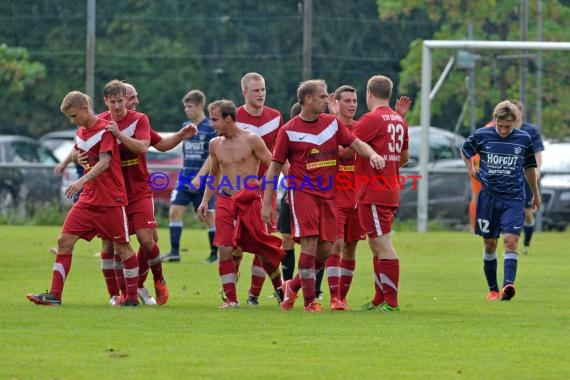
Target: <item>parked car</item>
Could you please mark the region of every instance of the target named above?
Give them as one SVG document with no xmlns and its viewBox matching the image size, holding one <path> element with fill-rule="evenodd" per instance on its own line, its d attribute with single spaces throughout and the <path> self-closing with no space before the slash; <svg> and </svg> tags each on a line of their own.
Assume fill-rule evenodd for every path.
<svg viewBox="0 0 570 380">
<path fill-rule="evenodd" d="M 544 142 L 545 148 L 542 154 L 541 181 L 541 189 L 543 220 L 543 228 L 548 229 L 552 229 L 561 231 L 565 229 L 570 221 L 570 143 L 567 142 L 555 143 Z"/>
<path fill-rule="evenodd" d="M 65 130 L 55 131 L 47 133 L 41 136 L 39 140 L 44 146 L 51 150 L 59 162 L 63 161 L 69 154 L 75 143 L 76 129 L 67 129 Z M 71 207 L 73 204 L 72 200 L 67 198 L 65 195 L 66 190 L 69 186 L 72 183 L 78 179 L 78 172 L 75 165 L 71 164 L 67 168 L 63 173 L 59 195 L 60 204 L 66 207 Z"/>
<path fill-rule="evenodd" d="M 149 148 L 147 155 L 147 166 L 149 170 L 149 174 L 152 180 L 154 178 L 153 174 L 158 172 L 163 173 L 168 177 L 168 181 L 164 178 L 157 178 L 158 181 L 155 187 L 152 184 L 153 190 L 155 205 L 161 208 L 169 207 L 170 201 L 170 196 L 173 189 L 177 182 L 179 170 L 183 165 L 183 161 L 182 142 L 174 148 L 165 152 L 161 152 L 152 147 Z M 171 132 L 158 132 L 161 136 L 165 137 L 172 134 Z M 160 166 L 169 166 L 176 167 L 179 169 L 164 168 L 160 168 Z"/>
<path fill-rule="evenodd" d="M 460 149 L 465 139 L 464 137 L 449 131 L 434 127 L 430 127 L 429 134 L 429 162 L 428 167 L 429 173 L 428 198 L 428 216 L 430 220 L 435 219 L 448 224 L 463 225 L 468 224 L 468 205 L 471 197 L 470 180 L 460 154 Z M 419 171 L 419 161 L 421 138 L 421 127 L 412 125 L 409 129 L 409 148 L 410 158 L 409 162 L 401 171 L 402 175 L 417 175 Z M 406 189 L 401 191 L 401 202 L 397 215 L 399 219 L 415 219 L 417 215 L 417 209 L 418 189 L 413 189 L 410 179 L 406 184 Z"/>
<path fill-rule="evenodd" d="M 53 167 L 25 167 L 29 164 L 45 164 L 54 166 L 59 162 L 51 152 L 36 140 L 27 137 L 14 135 L 0 135 L 0 163 L 21 165 L 23 166 L 0 167 L 0 214 L 7 215 L 13 212 L 18 212 L 21 216 L 32 215 L 38 204 L 57 201 L 62 178 L 53 175 Z"/>
<path fill-rule="evenodd" d="M 53 152 L 57 150 L 64 151 L 61 149 L 61 145 L 69 142 L 73 143 L 75 141 L 75 137 L 76 129 L 67 129 L 65 130 L 55 131 L 47 133 L 43 135 L 39 138 L 39 142 Z M 59 159 L 62 161 L 65 156 Z"/>
</svg>

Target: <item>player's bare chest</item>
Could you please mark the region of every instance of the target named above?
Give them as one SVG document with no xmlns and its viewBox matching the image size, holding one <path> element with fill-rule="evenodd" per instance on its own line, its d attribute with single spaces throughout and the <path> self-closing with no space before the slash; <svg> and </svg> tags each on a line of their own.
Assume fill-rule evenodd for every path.
<svg viewBox="0 0 570 380">
<path fill-rule="evenodd" d="M 226 165 L 240 163 L 245 162 L 250 159 L 252 155 L 251 150 L 247 144 L 243 141 L 223 141 L 218 147 L 216 157 L 217 155 L 218 160 L 222 165 Z"/>
</svg>

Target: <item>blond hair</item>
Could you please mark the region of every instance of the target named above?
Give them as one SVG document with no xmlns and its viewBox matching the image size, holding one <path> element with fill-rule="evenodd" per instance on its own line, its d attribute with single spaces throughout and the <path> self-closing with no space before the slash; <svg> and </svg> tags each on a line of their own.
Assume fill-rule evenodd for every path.
<svg viewBox="0 0 570 380">
<path fill-rule="evenodd" d="M 503 121 L 503 120 L 516 122 L 519 116 L 519 112 L 517 106 L 510 101 L 508 99 L 497 104 L 495 108 L 493 113 L 494 117 L 497 121 Z"/>
<path fill-rule="evenodd" d="M 60 109 L 62 113 L 67 114 L 68 111 L 73 108 L 81 108 L 85 106 L 90 107 L 91 105 L 91 100 L 89 96 L 81 92 L 77 91 L 72 91 L 64 96 L 61 104 Z"/>
<path fill-rule="evenodd" d="M 393 88 L 393 83 L 390 78 L 382 75 L 375 75 L 377 76 L 372 76 L 369 80 L 367 84 L 367 89 L 371 95 L 377 98 L 385 100 L 389 100 L 391 96 Z"/>
<path fill-rule="evenodd" d="M 249 72 L 244 75 L 241 79 L 241 85 L 242 91 L 246 91 L 248 87 L 249 82 L 253 80 L 254 81 L 265 81 L 263 76 L 261 74 L 254 72 Z"/>
<path fill-rule="evenodd" d="M 315 79 L 313 80 L 308 80 L 301 83 L 300 84 L 297 90 L 297 99 L 299 104 L 303 105 L 305 97 L 308 96 L 313 95 L 317 92 L 318 88 L 322 87 L 327 88 L 326 81 L 321 79 Z"/>
</svg>

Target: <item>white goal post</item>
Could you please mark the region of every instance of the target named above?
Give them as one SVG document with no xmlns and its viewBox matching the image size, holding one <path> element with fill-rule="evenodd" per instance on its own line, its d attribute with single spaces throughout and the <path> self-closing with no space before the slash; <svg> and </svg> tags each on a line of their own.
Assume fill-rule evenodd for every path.
<svg viewBox="0 0 570 380">
<path fill-rule="evenodd" d="M 421 134 L 420 157 L 419 164 L 421 179 L 418 186 L 417 229 L 418 232 L 427 232 L 428 220 L 428 186 L 429 174 L 428 170 L 429 152 L 429 130 L 431 114 L 431 106 L 430 93 L 432 89 L 432 64 L 431 49 L 463 49 L 467 50 L 482 49 L 538 50 L 570 50 L 570 43 L 562 42 L 492 41 L 456 40 L 424 40 L 423 45 L 422 59 L 420 120 L 421 128 Z"/>
</svg>

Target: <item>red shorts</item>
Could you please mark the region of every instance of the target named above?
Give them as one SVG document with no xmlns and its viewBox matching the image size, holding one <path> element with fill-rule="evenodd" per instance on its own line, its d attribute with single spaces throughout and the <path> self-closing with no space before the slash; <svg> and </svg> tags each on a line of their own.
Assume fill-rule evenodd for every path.
<svg viewBox="0 0 570 380">
<path fill-rule="evenodd" d="M 314 236 L 318 236 L 320 241 L 325 241 L 334 242 L 336 239 L 336 204 L 334 199 L 326 199 L 314 196 L 298 190 L 289 190 L 289 198 L 291 213 L 291 234 L 296 238 Z"/>
<path fill-rule="evenodd" d="M 104 240 L 109 240 L 118 243 L 125 243 L 129 242 L 128 226 L 127 220 L 126 211 L 124 206 L 93 206 L 78 202 L 70 210 L 65 219 L 62 229 L 62 233 L 76 235 L 85 240 L 90 241 L 97 235 Z"/>
<path fill-rule="evenodd" d="M 378 237 L 390 233 L 397 207 L 383 206 L 372 204 L 358 203 L 358 214 L 360 222 L 365 234 L 372 238 Z"/>
<path fill-rule="evenodd" d="M 127 207 L 127 215 L 129 223 L 129 231 L 131 235 L 135 233 L 135 231 L 145 228 L 156 229 L 156 221 L 154 213 L 154 203 L 152 197 L 146 197 L 148 198 L 143 198 L 130 202 Z"/>
<path fill-rule="evenodd" d="M 232 199 L 230 196 L 220 193 L 218 196 L 216 204 L 215 221 L 215 225 L 216 231 L 213 244 L 216 246 L 226 246 L 233 247 L 233 235 L 235 227 L 235 221 L 233 215 L 233 210 Z"/>
<path fill-rule="evenodd" d="M 364 230 L 361 227 L 357 209 L 355 208 L 337 208 L 336 231 L 336 239 L 342 239 L 348 243 L 355 242 L 359 240 L 365 240 Z"/>
</svg>

